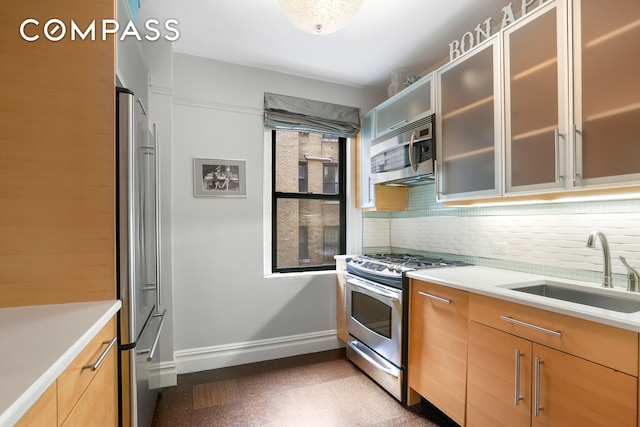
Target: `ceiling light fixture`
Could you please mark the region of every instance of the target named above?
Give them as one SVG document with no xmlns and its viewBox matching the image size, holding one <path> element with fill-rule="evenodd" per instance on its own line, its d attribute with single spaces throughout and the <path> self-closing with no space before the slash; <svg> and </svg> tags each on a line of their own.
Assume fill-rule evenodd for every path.
<svg viewBox="0 0 640 427">
<path fill-rule="evenodd" d="M 349 23 L 358 11 L 361 5 L 363 0 L 279 0 L 280 5 L 289 21 L 299 28 L 309 33 L 321 35 L 333 33 L 339 30 Z"/>
</svg>

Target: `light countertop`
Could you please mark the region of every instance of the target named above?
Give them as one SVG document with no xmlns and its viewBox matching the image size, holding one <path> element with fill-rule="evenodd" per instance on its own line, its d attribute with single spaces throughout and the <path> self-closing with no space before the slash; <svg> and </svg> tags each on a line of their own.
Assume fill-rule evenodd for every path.
<svg viewBox="0 0 640 427">
<path fill-rule="evenodd" d="M 640 332 L 640 312 L 630 313 L 624 313 L 565 301 L 516 291 L 509 288 L 515 285 L 535 284 L 543 280 L 566 283 L 571 285 L 584 286 L 606 295 L 619 296 L 640 300 L 640 294 L 631 293 L 621 288 L 605 289 L 597 284 L 500 269 L 480 266 L 463 266 L 459 267 L 419 270 L 406 273 L 408 277 L 483 295 L 584 319 L 633 331 Z"/>
<path fill-rule="evenodd" d="M 119 300 L 5 308 L 0 308 L 0 427 L 11 426 L 30 408 L 84 348 L 118 311 L 122 305 Z"/>
</svg>

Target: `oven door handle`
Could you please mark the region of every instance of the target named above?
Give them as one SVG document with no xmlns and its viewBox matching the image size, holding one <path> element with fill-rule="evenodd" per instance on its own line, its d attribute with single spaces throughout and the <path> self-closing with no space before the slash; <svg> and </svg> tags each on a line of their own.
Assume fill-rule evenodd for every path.
<svg viewBox="0 0 640 427">
<path fill-rule="evenodd" d="M 354 286 L 360 287 L 369 291 L 370 292 L 383 296 L 390 299 L 394 301 L 400 301 L 400 300 L 397 294 L 391 291 L 386 290 L 380 287 L 370 285 L 360 280 L 352 278 L 350 278 L 346 281 Z"/>
<path fill-rule="evenodd" d="M 385 367 L 382 363 L 388 364 L 380 360 L 375 360 L 379 357 L 374 358 L 374 356 L 367 354 L 371 351 L 367 348 L 360 346 L 359 342 L 355 340 L 349 340 L 348 343 L 349 347 L 359 355 L 380 370 L 395 378 L 399 378 L 399 374 L 397 368 L 390 365 Z"/>
</svg>

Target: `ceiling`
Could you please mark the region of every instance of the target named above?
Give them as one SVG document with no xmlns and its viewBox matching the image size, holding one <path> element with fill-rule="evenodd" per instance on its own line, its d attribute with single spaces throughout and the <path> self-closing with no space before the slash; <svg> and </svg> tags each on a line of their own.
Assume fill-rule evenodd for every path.
<svg viewBox="0 0 640 427">
<path fill-rule="evenodd" d="M 385 91 L 390 82 L 390 73 L 397 68 L 408 68 L 412 73 L 419 74 L 448 59 L 450 43 L 493 16 L 492 26 L 500 23 L 502 7 L 510 0 L 364 0 L 358 14 L 346 27 L 333 34 L 315 35 L 306 33 L 291 24 L 280 9 L 279 0 L 142 0 L 137 22 L 152 18 L 162 21 L 171 18 L 177 19 L 180 38 L 174 42 L 174 51 L 252 67 L 265 69 L 348 85 Z"/>
</svg>

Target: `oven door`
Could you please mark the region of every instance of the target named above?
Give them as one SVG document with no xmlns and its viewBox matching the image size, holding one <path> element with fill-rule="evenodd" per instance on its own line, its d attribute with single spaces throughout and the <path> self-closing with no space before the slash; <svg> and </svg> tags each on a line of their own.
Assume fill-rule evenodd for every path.
<svg viewBox="0 0 640 427">
<path fill-rule="evenodd" d="M 402 367 L 402 316 L 403 294 L 402 290 L 379 284 L 348 274 L 346 287 L 347 331 L 351 335 L 397 367 Z"/>
</svg>

